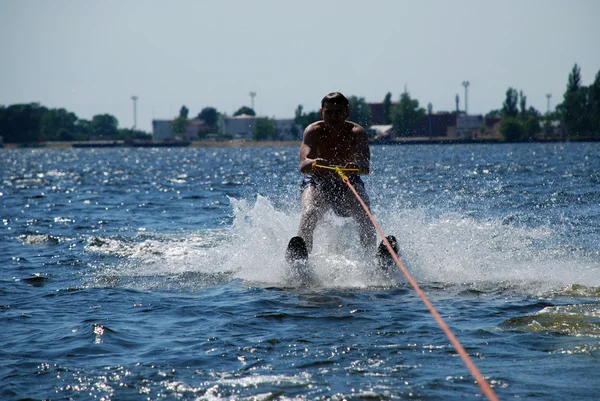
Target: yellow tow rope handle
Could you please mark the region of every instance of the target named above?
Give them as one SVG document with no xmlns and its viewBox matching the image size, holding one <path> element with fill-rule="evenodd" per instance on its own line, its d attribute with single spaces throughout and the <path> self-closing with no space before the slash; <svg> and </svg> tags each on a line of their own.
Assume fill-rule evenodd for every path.
<svg viewBox="0 0 600 401">
<path fill-rule="evenodd" d="M 313 167 L 332 170 L 336 172 L 344 182 L 345 181 L 347 180 L 347 176 L 343 173 L 346 172 L 353 172 L 358 173 L 360 169 L 356 168 L 343 168 L 339 166 L 330 166 L 318 165 L 317 163 L 313 163 L 312 166 Z"/>
</svg>

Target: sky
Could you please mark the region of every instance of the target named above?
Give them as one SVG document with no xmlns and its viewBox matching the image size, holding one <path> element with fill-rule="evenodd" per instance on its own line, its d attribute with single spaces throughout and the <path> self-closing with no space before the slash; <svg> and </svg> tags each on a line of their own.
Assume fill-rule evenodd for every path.
<svg viewBox="0 0 600 401">
<path fill-rule="evenodd" d="M 152 119 L 175 118 L 184 104 L 193 118 L 206 106 L 231 115 L 242 106 L 252 106 L 250 92 L 255 92 L 254 105 L 258 115 L 291 119 L 299 104 L 307 111 L 319 110 L 321 97 L 333 90 L 364 98 L 368 102 L 381 102 L 389 91 L 395 101 L 405 89 L 425 107 L 432 102 L 433 112 L 454 110 L 456 93 L 460 96 L 460 108 L 464 109 L 464 81 L 468 81 L 468 114 L 483 114 L 501 107 L 509 86 L 525 92 L 528 104 L 545 113 L 549 92 L 551 109 L 563 100 L 568 75 L 576 62 L 581 68 L 583 85 L 590 85 L 600 70 L 600 0 L 297 0 L 169 0 L 0 0 L 0 105 L 37 102 L 49 108 L 65 108 L 84 120 L 103 113 L 115 115 L 121 128 L 134 126 L 132 95 L 137 97 L 137 127 L 150 132 Z"/>
</svg>

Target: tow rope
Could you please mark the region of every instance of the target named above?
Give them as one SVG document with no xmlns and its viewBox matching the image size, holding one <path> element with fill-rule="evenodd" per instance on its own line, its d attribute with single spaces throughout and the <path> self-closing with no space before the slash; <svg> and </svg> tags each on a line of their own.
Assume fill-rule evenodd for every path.
<svg viewBox="0 0 600 401">
<path fill-rule="evenodd" d="M 426 306 L 455 349 L 478 384 L 482 393 L 491 401 L 498 401 L 499 399 L 492 388 L 480 372 L 467 353 L 457 338 L 446 323 L 412 276 L 403 264 L 389 242 L 384 233 L 371 213 L 368 207 L 350 182 L 345 172 L 353 172 L 358 173 L 360 169 L 354 168 L 343 168 L 339 166 L 329 166 L 319 165 L 315 163 L 313 167 L 332 170 L 335 171 L 356 197 L 367 214 L 373 225 L 385 244 L 395 263 L 406 278 L 422 301 Z"/>
</svg>

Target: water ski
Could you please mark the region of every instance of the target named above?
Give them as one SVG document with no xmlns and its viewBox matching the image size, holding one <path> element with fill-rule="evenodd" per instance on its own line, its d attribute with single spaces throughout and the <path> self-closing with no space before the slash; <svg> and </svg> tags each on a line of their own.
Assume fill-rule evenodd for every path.
<svg viewBox="0 0 600 401">
<path fill-rule="evenodd" d="M 377 263 L 380 269 L 386 274 L 390 272 L 394 265 L 394 260 L 387 247 L 382 239 L 377 249 L 376 256 Z M 398 253 L 398 244 L 396 239 L 394 235 L 390 235 L 386 237 L 393 249 L 397 256 Z"/>
<path fill-rule="evenodd" d="M 287 247 L 285 256 L 286 260 L 290 266 L 291 273 L 294 280 L 299 280 L 303 283 L 309 283 L 313 281 L 312 273 L 308 265 L 308 252 L 305 241 L 302 237 L 297 236 L 290 239 Z"/>
<path fill-rule="evenodd" d="M 308 252 L 305 241 L 302 237 L 298 236 L 291 238 L 288 244 L 286 252 L 286 260 L 290 263 L 301 261 L 306 261 L 308 258 Z"/>
</svg>

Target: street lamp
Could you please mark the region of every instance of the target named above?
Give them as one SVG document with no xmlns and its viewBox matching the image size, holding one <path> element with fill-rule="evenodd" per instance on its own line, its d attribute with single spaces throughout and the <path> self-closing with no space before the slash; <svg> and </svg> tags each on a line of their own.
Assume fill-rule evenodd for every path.
<svg viewBox="0 0 600 401">
<path fill-rule="evenodd" d="M 551 92 L 546 94 L 547 100 L 547 114 L 550 114 L 550 99 L 552 96 Z"/>
<path fill-rule="evenodd" d="M 251 107 L 253 111 L 255 111 L 254 108 L 254 97 L 256 96 L 256 92 L 252 91 L 249 94 L 249 95 L 251 98 Z"/>
<path fill-rule="evenodd" d="M 431 119 L 432 111 L 432 104 L 430 101 L 427 106 L 428 111 L 429 127 L 429 134 L 430 140 L 432 137 L 432 123 Z"/>
<path fill-rule="evenodd" d="M 468 81 L 463 81 L 462 84 L 464 86 L 465 90 L 465 114 L 468 115 L 468 87 L 470 84 L 470 82 Z"/>
<path fill-rule="evenodd" d="M 136 96 L 132 96 L 131 98 L 133 101 L 133 119 L 134 121 L 133 128 L 131 129 L 135 130 L 137 126 L 137 113 L 136 108 L 137 110 L 136 104 L 137 106 L 137 101 L 138 97 Z"/>
</svg>

